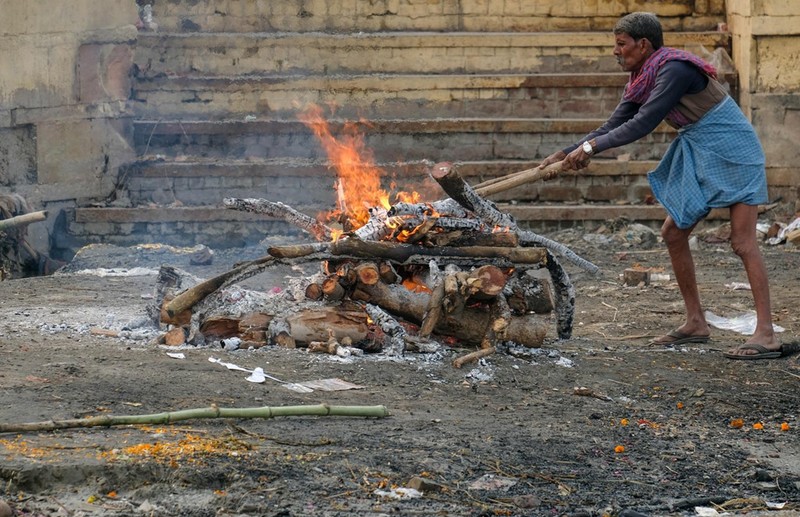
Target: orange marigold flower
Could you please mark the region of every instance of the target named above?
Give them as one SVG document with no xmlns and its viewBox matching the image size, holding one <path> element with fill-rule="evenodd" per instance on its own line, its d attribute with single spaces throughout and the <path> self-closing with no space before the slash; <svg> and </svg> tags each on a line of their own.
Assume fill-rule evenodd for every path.
<svg viewBox="0 0 800 517">
<path fill-rule="evenodd" d="M 678 410 L 679 409 L 683 409 L 684 408 L 684 404 L 681 402 L 677 402 L 676 406 Z"/>
<path fill-rule="evenodd" d="M 627 426 L 629 424 L 629 420 L 626 418 L 624 418 L 620 420 L 620 424 L 623 426 Z"/>
<path fill-rule="evenodd" d="M 743 427 L 744 423 L 743 419 L 732 419 L 730 422 L 730 427 L 738 429 Z"/>
<path fill-rule="evenodd" d="M 788 431 L 790 428 L 789 424 L 787 422 L 783 422 L 780 426 L 781 431 Z"/>
<path fill-rule="evenodd" d="M 761 422 L 757 422 L 753 424 L 753 429 L 760 430 L 762 430 L 764 427 L 762 423 Z"/>
<path fill-rule="evenodd" d="M 614 449 L 615 453 L 621 453 L 625 452 L 625 447 L 622 445 L 617 445 Z"/>
</svg>

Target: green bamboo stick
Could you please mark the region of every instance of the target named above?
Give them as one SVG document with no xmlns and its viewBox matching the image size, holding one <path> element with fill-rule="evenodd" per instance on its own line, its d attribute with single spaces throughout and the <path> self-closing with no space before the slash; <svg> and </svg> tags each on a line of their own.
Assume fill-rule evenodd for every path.
<svg viewBox="0 0 800 517">
<path fill-rule="evenodd" d="M 325 403 L 320 405 L 236 408 L 209 407 L 141 415 L 109 415 L 80 419 L 55 420 L 14 424 L 0 424 L 0 433 L 42 431 L 75 428 L 104 427 L 141 424 L 168 424 L 191 419 L 238 418 L 271 418 L 283 416 L 347 416 L 380 418 L 389 416 L 388 409 L 384 406 L 330 406 Z"/>
</svg>

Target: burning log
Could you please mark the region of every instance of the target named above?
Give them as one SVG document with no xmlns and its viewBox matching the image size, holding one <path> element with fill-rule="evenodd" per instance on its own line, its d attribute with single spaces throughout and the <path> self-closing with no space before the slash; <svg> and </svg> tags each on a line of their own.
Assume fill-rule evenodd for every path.
<svg viewBox="0 0 800 517">
<path fill-rule="evenodd" d="M 362 290 L 370 295 L 370 303 L 380 306 L 384 310 L 418 324 L 424 319 L 425 312 L 429 304 L 429 295 L 425 293 L 414 293 L 401 286 L 379 283 L 373 286 L 361 286 Z M 485 336 L 486 330 L 492 323 L 488 312 L 479 308 L 465 307 L 458 318 L 452 314 L 446 314 L 435 328 L 436 334 L 453 336 L 471 345 L 479 345 Z M 541 347 L 547 332 L 548 325 L 541 316 L 534 314 L 513 316 L 505 332 L 505 338 L 528 347 Z"/>
<path fill-rule="evenodd" d="M 441 318 L 443 313 L 443 303 L 445 291 L 444 288 L 444 279 L 440 278 L 435 284 L 431 294 L 423 316 L 422 323 L 418 334 L 421 337 L 427 337 L 431 334 Z"/>
<path fill-rule="evenodd" d="M 310 300 L 318 301 L 323 299 L 324 293 L 323 289 L 321 284 L 317 283 L 310 283 L 305 290 L 305 297 Z"/>
<path fill-rule="evenodd" d="M 340 278 L 339 275 L 330 275 L 322 281 L 322 291 L 325 299 L 331 301 L 337 301 L 341 300 L 345 297 L 346 293 L 345 289 L 340 282 Z"/>
<path fill-rule="evenodd" d="M 548 269 L 530 269 L 523 271 L 519 271 L 508 280 L 503 293 L 512 311 L 517 314 L 523 314 L 529 312 L 534 312 L 540 314 L 547 314 L 553 312 L 555 307 L 555 299 L 554 290 Z"/>
<path fill-rule="evenodd" d="M 400 277 L 393 265 L 387 261 L 383 261 L 378 265 L 380 278 L 382 281 L 388 284 L 392 284 L 397 283 L 400 279 Z"/>
<path fill-rule="evenodd" d="M 190 309 L 209 295 L 225 285 L 244 279 L 259 273 L 268 266 L 279 263 L 272 256 L 265 256 L 240 265 L 226 272 L 216 276 L 180 293 L 165 306 L 166 311 L 169 316 L 174 318 L 177 314 Z"/>
<path fill-rule="evenodd" d="M 457 315 L 461 313 L 465 306 L 466 302 L 466 298 L 460 295 L 460 283 L 456 274 L 450 274 L 445 277 L 443 281 L 444 297 L 442 304 L 444 311 L 448 314 L 453 314 Z"/>
<path fill-rule="evenodd" d="M 519 239 L 516 233 L 510 232 L 481 233 L 458 231 L 444 232 L 429 234 L 426 243 L 432 246 L 452 246 L 457 247 L 480 246 L 509 247 L 519 247 Z"/>
<path fill-rule="evenodd" d="M 306 345 L 314 341 L 321 341 L 329 339 L 329 331 L 334 330 L 336 339 L 341 343 L 347 340 L 353 343 L 358 343 L 366 340 L 369 333 L 369 326 L 367 322 L 367 317 L 363 310 L 355 310 L 341 305 L 339 306 L 323 306 L 302 310 L 285 318 L 288 327 L 288 331 L 298 345 Z"/>
<path fill-rule="evenodd" d="M 291 207 L 280 202 L 273 202 L 262 199 L 247 199 L 227 198 L 222 201 L 225 207 L 232 209 L 262 214 L 281 219 L 309 233 L 319 241 L 326 241 L 332 239 L 332 231 L 330 228 L 311 217 L 298 211 Z"/>
<path fill-rule="evenodd" d="M 375 263 L 369 262 L 365 262 L 356 266 L 355 271 L 358 282 L 365 285 L 373 285 L 380 281 L 381 277 L 379 269 Z"/>
<path fill-rule="evenodd" d="M 498 267 L 490 265 L 482 266 L 470 273 L 465 279 L 463 288 L 467 297 L 476 300 L 484 300 L 495 299 L 503 290 L 506 284 L 507 280 L 506 274 Z"/>
<path fill-rule="evenodd" d="M 405 329 L 391 316 L 377 305 L 370 304 L 366 304 L 365 308 L 366 312 L 375 325 L 377 325 L 388 338 L 388 342 L 384 343 L 383 349 L 387 356 L 402 356 L 405 349 L 405 342 L 404 338 L 407 333 Z"/>
<path fill-rule="evenodd" d="M 454 247 L 429 248 L 401 243 L 362 241 L 355 239 L 349 238 L 327 243 L 293 245 L 268 248 L 268 253 L 275 258 L 287 259 L 307 256 L 319 253 L 327 253 L 334 256 L 350 256 L 360 258 L 378 258 L 391 260 L 402 264 L 415 256 L 436 257 L 458 257 L 467 258 L 506 259 L 513 263 L 526 264 L 534 264 L 541 263 L 545 256 L 545 250 L 540 248 L 510 248 L 486 246 Z"/>
<path fill-rule="evenodd" d="M 478 217 L 490 224 L 505 227 L 520 234 L 520 244 L 536 244 L 541 245 L 558 253 L 584 269 L 594 274 L 600 269 L 595 265 L 576 255 L 572 250 L 561 244 L 533 233 L 519 230 L 513 218 L 509 215 L 499 211 L 493 203 L 484 199 L 460 177 L 452 164 L 446 162 L 438 164 L 432 169 L 431 174 L 448 194 L 466 208 L 475 212 Z M 557 165 L 561 167 L 561 161 Z"/>
<path fill-rule="evenodd" d="M 498 210 L 493 203 L 484 199 L 479 195 L 458 174 L 452 164 L 444 162 L 435 165 L 430 173 L 448 195 L 465 208 L 476 214 L 480 219 L 489 224 L 490 228 L 499 227 L 516 228 L 516 222 L 511 216 Z"/>
<path fill-rule="evenodd" d="M 393 205 L 389 210 L 387 215 L 392 216 L 415 216 L 419 217 L 438 215 L 444 217 L 448 217 L 456 219 L 463 219 L 467 218 L 471 215 L 469 211 L 459 204 L 456 200 L 448 198 L 430 203 L 412 203 L 400 202 Z"/>
</svg>

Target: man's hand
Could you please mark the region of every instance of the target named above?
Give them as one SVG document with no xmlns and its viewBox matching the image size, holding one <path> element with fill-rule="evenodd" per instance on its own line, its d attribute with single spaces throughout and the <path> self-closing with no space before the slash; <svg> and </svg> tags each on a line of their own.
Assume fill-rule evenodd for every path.
<svg viewBox="0 0 800 517">
<path fill-rule="evenodd" d="M 591 156 L 584 152 L 581 146 L 580 146 L 564 157 L 563 168 L 566 170 L 580 170 L 586 168 L 590 162 Z"/>
<path fill-rule="evenodd" d="M 557 151 L 546 158 L 542 161 L 538 167 L 539 169 L 543 169 L 549 165 L 560 161 L 564 159 L 567 155 L 562 151 Z"/>
</svg>

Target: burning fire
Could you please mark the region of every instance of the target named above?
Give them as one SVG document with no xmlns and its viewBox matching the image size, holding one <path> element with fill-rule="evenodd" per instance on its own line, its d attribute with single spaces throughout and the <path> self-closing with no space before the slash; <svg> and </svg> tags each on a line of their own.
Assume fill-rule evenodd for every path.
<svg viewBox="0 0 800 517">
<path fill-rule="evenodd" d="M 389 210 L 392 204 L 391 193 L 382 188 L 381 178 L 388 174 L 375 164 L 372 153 L 365 145 L 363 135 L 358 131 L 355 123 L 348 121 L 343 128 L 343 135 L 337 137 L 333 135 L 320 107 L 312 104 L 300 116 L 300 120 L 311 129 L 324 148 L 332 167 L 337 171 L 337 179 L 334 186 L 337 199 L 337 208 L 324 215 L 325 221 L 338 221 L 346 231 L 352 231 L 364 226 L 370 219 L 370 210 Z M 394 202 L 401 201 L 411 203 L 419 203 L 420 193 L 399 191 L 394 194 Z M 397 223 L 387 221 L 388 227 Z M 391 188 L 396 189 L 393 182 Z"/>
</svg>

